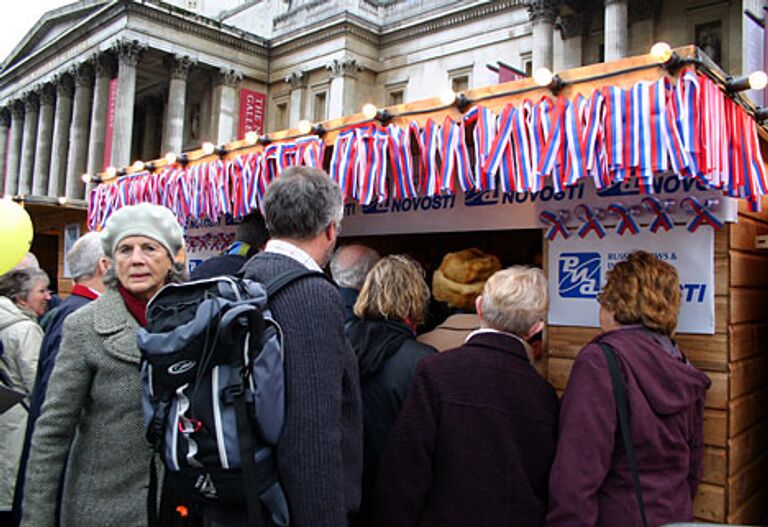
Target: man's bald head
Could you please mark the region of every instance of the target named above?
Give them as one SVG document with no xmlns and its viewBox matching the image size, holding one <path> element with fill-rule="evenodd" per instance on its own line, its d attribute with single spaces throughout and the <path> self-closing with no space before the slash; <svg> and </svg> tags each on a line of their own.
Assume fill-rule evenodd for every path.
<svg viewBox="0 0 768 527">
<path fill-rule="evenodd" d="M 351 288 L 360 290 L 365 280 L 367 273 L 380 258 L 379 254 L 371 248 L 364 245 L 355 244 L 340 247 L 336 251 L 330 263 L 331 274 L 334 280 L 340 287 Z"/>
</svg>

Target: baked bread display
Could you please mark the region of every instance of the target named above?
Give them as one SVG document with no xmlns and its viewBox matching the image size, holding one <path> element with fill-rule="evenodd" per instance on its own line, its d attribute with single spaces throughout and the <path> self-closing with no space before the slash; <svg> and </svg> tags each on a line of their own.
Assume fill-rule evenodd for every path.
<svg viewBox="0 0 768 527">
<path fill-rule="evenodd" d="M 474 303 L 477 296 L 481 294 L 486 280 L 494 273 L 501 269 L 501 264 L 497 256 L 489 255 L 476 248 L 471 248 L 466 250 L 445 254 L 439 269 L 433 274 L 432 290 L 433 296 L 436 300 L 445 302 L 450 305 L 468 311 L 474 311 Z"/>
</svg>

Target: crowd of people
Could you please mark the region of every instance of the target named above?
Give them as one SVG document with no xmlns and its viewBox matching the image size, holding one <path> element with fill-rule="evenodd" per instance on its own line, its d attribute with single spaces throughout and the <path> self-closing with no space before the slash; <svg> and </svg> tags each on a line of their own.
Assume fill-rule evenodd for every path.
<svg viewBox="0 0 768 527">
<path fill-rule="evenodd" d="M 194 278 L 234 275 L 264 283 L 292 268 L 318 271 L 288 285 L 268 305 L 283 334 L 285 381 L 285 423 L 276 450 L 277 475 L 285 494 L 291 525 L 298 527 L 518 526 L 578 526 L 657 525 L 693 519 L 692 503 L 702 471 L 703 407 L 709 379 L 690 364 L 673 340 L 681 299 L 676 268 L 642 251 L 614 265 L 598 298 L 602 332 L 578 354 L 562 401 L 534 365 L 547 307 L 547 281 L 543 270 L 526 266 L 503 267 L 499 259 L 475 249 L 448 254 L 431 278 L 409 254 L 383 255 L 364 245 L 336 246 L 344 211 L 340 188 L 320 170 L 294 166 L 269 186 L 264 199 L 264 215 L 252 212 L 241 225 L 234 245 L 196 270 Z M 183 230 L 169 209 L 145 203 L 116 210 L 102 232 L 83 235 L 65 256 L 75 284 L 68 299 L 49 310 L 48 277 L 28 260 L 0 278 L 0 382 L 26 397 L 0 414 L 0 524 L 28 527 L 147 526 L 149 502 L 160 500 L 162 525 L 221 527 L 253 526 L 246 504 L 225 501 L 207 507 L 185 502 L 167 485 L 154 497 L 150 489 L 151 448 L 146 439 L 137 332 L 147 324 L 147 304 L 165 284 L 187 281 Z M 425 331 L 426 316 L 436 301 L 449 306 L 449 318 Z M 625 388 L 631 444 L 621 440 L 625 427 L 616 382 Z M 283 525 L 265 514 L 258 525 Z M 619 382 L 610 366 L 618 364 Z M 328 266 L 332 280 L 320 274 Z"/>
</svg>

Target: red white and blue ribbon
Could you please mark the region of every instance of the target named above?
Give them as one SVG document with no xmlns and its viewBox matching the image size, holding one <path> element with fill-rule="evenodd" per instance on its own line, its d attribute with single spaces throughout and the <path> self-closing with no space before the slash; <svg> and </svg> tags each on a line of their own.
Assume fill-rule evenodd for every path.
<svg viewBox="0 0 768 527">
<path fill-rule="evenodd" d="M 553 212 L 545 210 L 540 213 L 540 220 L 544 223 L 551 226 L 550 227 L 546 234 L 546 238 L 550 241 L 554 240 L 559 233 L 565 239 L 569 238 L 570 234 L 565 224 L 559 216 Z"/>
<path fill-rule="evenodd" d="M 387 128 L 390 165 L 394 178 L 394 195 L 396 199 L 417 197 L 417 193 L 413 179 L 414 175 L 411 154 L 411 126 L 405 129 L 391 123 Z M 418 134 L 418 127 L 414 124 Z"/>
<path fill-rule="evenodd" d="M 614 213 L 618 216 L 619 220 L 616 227 L 616 231 L 623 236 L 628 231 L 632 234 L 638 234 L 640 230 L 638 225 L 632 216 L 630 210 L 625 205 L 618 203 L 612 203 L 607 208 L 608 211 Z"/>
<path fill-rule="evenodd" d="M 689 232 L 695 232 L 703 225 L 708 225 L 716 230 L 720 230 L 724 224 L 709 211 L 694 197 L 686 197 L 681 202 L 681 206 L 688 205 L 694 213 L 695 217 L 686 227 Z"/>
<path fill-rule="evenodd" d="M 578 235 L 582 238 L 584 238 L 592 231 L 601 239 L 606 236 L 606 232 L 597 216 L 588 205 L 582 204 L 575 207 L 577 212 L 581 211 L 584 215 L 584 224 L 578 229 Z"/>
<path fill-rule="evenodd" d="M 446 116 L 442 125 L 440 137 L 440 148 L 442 163 L 442 192 L 451 194 L 455 194 L 455 180 L 458 179 L 461 189 L 465 192 L 474 188 L 474 183 L 468 148 L 466 144 L 464 123 L 458 123 Z"/>
<path fill-rule="evenodd" d="M 654 197 L 646 197 L 640 201 L 647 206 L 655 216 L 649 227 L 652 233 L 656 233 L 663 228 L 666 232 L 674 228 L 674 224 L 671 218 L 664 208 L 660 201 Z"/>
<path fill-rule="evenodd" d="M 439 194 L 442 187 L 441 174 L 438 167 L 439 136 L 440 132 L 439 127 L 432 119 L 428 119 L 422 128 L 421 137 L 421 147 L 420 151 L 422 184 L 425 195 L 430 196 L 434 196 Z"/>
</svg>

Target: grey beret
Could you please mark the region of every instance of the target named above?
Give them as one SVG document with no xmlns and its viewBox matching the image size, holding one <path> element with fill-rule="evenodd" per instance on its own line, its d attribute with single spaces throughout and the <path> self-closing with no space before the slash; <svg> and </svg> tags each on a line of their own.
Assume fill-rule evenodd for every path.
<svg viewBox="0 0 768 527">
<path fill-rule="evenodd" d="M 183 231 L 174 214 L 168 209 L 164 207 L 147 203 L 142 203 L 138 205 L 122 207 L 109 217 L 104 228 L 101 232 L 101 242 L 106 256 L 113 258 L 115 249 L 120 241 L 127 237 L 134 236 L 145 236 L 158 242 L 166 248 L 172 260 L 175 260 L 184 245 Z"/>
</svg>

